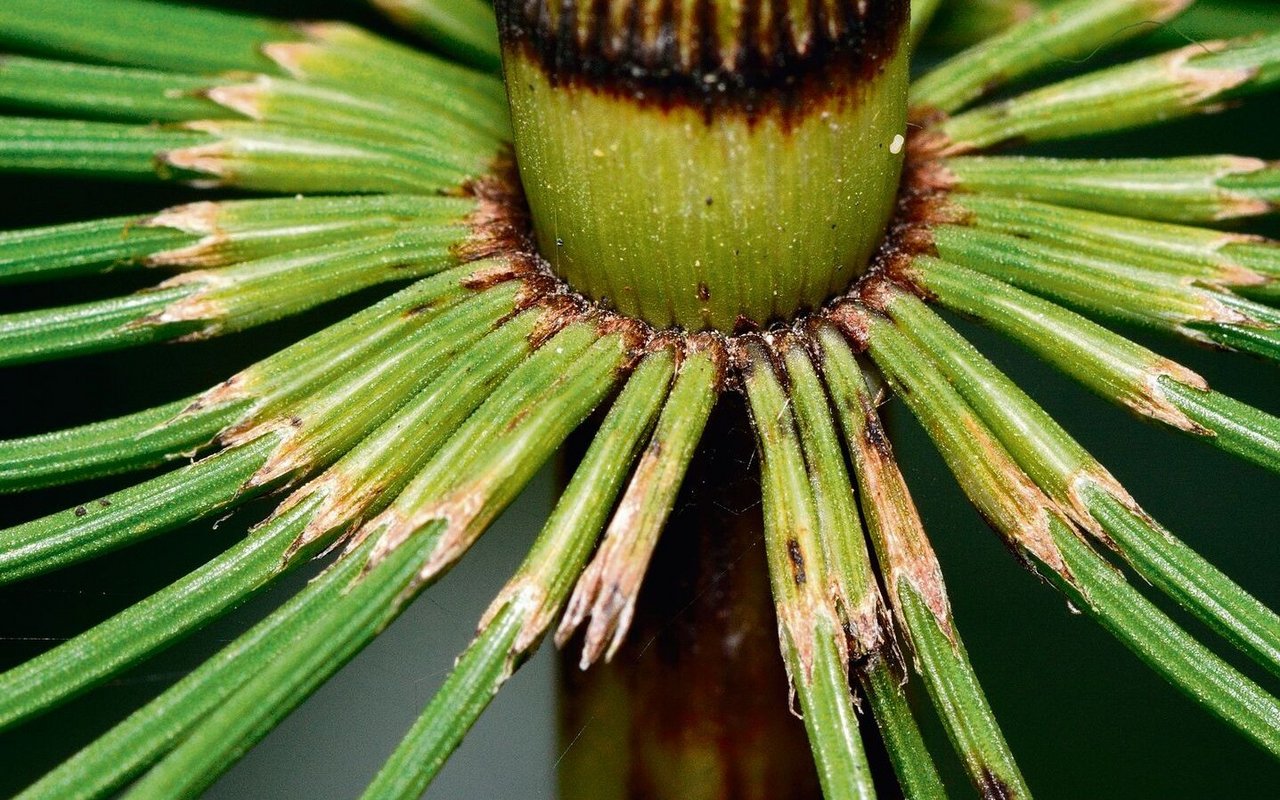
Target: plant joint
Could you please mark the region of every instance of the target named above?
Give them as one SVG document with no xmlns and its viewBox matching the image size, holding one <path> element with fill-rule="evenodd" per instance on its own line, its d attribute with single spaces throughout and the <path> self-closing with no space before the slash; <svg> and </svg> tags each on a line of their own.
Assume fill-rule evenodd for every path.
<svg viewBox="0 0 1280 800">
<path fill-rule="evenodd" d="M 642 3 L 635 0 L 500 0 L 496 5 L 503 38 L 504 68 L 512 112 L 516 159 L 531 214 L 533 239 L 552 272 L 597 304 L 660 327 L 732 333 L 792 320 L 848 289 L 870 264 L 895 207 L 907 137 L 907 3 L 903 0 L 830 0 L 805 5 L 704 0 L 680 3 Z"/>
</svg>

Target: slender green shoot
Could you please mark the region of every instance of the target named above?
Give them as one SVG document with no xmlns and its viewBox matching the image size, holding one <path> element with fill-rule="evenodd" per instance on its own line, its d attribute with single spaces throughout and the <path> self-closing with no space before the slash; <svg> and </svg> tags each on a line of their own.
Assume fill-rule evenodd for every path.
<svg viewBox="0 0 1280 800">
<path fill-rule="evenodd" d="M 1280 33 L 1228 42 L 1197 43 L 1169 53 L 1094 72 L 952 117 L 938 126 L 957 152 L 986 148 L 1008 141 L 1038 141 L 1097 135 L 1134 128 L 1192 114 L 1218 111 L 1234 98 L 1272 89 L 1280 79 Z"/>
<path fill-rule="evenodd" d="M 599 549 L 579 580 L 555 637 L 557 645 L 563 646 L 576 629 L 590 616 L 581 663 L 584 669 L 602 656 L 611 657 L 622 642 L 631 621 L 643 577 L 664 524 L 671 511 L 688 466 L 716 400 L 725 367 L 725 355 L 716 339 L 697 339 L 684 354 L 676 380 L 651 439 L 605 533 Z"/>
<path fill-rule="evenodd" d="M 916 659 L 917 668 L 975 787 L 986 797 L 1030 797 L 1030 793 L 973 670 L 954 624 L 941 570 L 875 410 L 876 402 L 863 372 L 841 335 L 829 327 L 818 331 L 827 384 L 836 407 L 842 410 L 841 419 L 857 477 L 863 513 L 877 554 L 894 614 Z M 896 760 L 905 779 L 923 787 L 924 796 L 945 795 L 931 763 L 921 760 L 910 726 L 898 732 L 908 738 Z M 871 666 L 882 671 L 877 681 L 892 680 L 881 667 Z M 902 704 L 891 696 L 874 702 Z"/>
<path fill-rule="evenodd" d="M 763 341 L 747 344 L 744 384 L 759 445 L 765 525 L 765 544 L 784 660 L 802 712 L 824 796 L 830 800 L 873 798 L 875 794 L 849 687 L 849 651 L 829 585 L 836 580 L 824 551 L 824 538 L 848 535 L 849 531 L 829 530 L 821 522 L 803 444 L 803 435 L 790 409 L 788 395 L 774 369 Z"/>
<path fill-rule="evenodd" d="M 1105 545 L 1116 550 L 1139 574 L 1272 672 L 1280 676 L 1280 618 L 1148 516 L 1115 478 L 1023 391 L 920 301 L 900 292 L 885 304 L 892 319 L 923 349 L 1029 476 L 1081 527 Z"/>
<path fill-rule="evenodd" d="M 366 800 L 410 799 L 419 797 L 495 694 L 536 647 L 565 602 L 590 553 L 634 461 L 664 402 L 674 369 L 674 355 L 669 347 L 645 357 L 610 411 L 543 530 L 518 572 L 491 604 L 477 635 L 426 709 L 364 794 Z"/>
<path fill-rule="evenodd" d="M 494 72 L 500 70 L 500 56 L 497 27 L 492 7 L 482 0 L 371 0 L 372 3 L 402 25 L 419 34 L 434 47 L 449 55 L 487 71 Z"/>
<path fill-rule="evenodd" d="M 861 321 L 867 325 L 869 351 L 933 439 L 971 501 L 1018 555 L 1067 595 L 1072 602 L 1102 624 L 1151 667 L 1217 717 L 1271 754 L 1280 756 L 1280 702 L 1200 644 L 1129 585 L 1120 573 L 1087 545 L 1051 499 L 1037 488 L 971 409 L 924 355 L 890 322 L 866 313 Z"/>
<path fill-rule="evenodd" d="M 913 104 L 953 113 L 976 99 L 1020 78 L 1034 74 L 1046 68 L 1094 56 L 1099 51 L 1119 44 L 1128 38 L 1152 31 L 1190 6 L 1191 0 L 1073 0 L 1036 14 L 939 65 L 913 84 L 910 96 Z"/>
<path fill-rule="evenodd" d="M 1190 157 L 1161 159 L 1060 159 L 1037 157 L 961 156 L 942 160 L 949 180 L 957 190 L 1038 201 L 1137 218 L 1178 222 L 1212 222 L 1271 213 L 1280 206 L 1280 170 L 1260 159 L 1231 156 Z"/>
<path fill-rule="evenodd" d="M 1280 419 L 1211 390 L 1205 380 L 1192 371 L 1066 309 L 974 271 L 931 258 L 917 258 L 910 269 L 913 278 L 943 307 L 975 318 L 995 328 L 1107 400 L 1123 405 L 1141 416 L 1171 426 L 1270 470 L 1280 470 Z"/>
</svg>

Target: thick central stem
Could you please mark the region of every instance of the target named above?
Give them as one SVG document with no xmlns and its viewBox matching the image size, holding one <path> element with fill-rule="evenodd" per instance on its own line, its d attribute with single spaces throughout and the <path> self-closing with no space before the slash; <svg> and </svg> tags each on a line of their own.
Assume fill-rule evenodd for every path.
<svg viewBox="0 0 1280 800">
<path fill-rule="evenodd" d="M 574 289 L 607 306 L 655 325 L 730 331 L 789 318 L 840 293 L 865 269 L 891 214 L 900 174 L 907 99 L 907 0 L 497 0 L 517 157 L 541 253 Z"/>
</svg>

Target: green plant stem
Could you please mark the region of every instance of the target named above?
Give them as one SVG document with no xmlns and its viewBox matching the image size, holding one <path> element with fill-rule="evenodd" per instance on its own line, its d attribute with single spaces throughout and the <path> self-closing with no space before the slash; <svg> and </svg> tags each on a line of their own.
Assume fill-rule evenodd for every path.
<svg viewBox="0 0 1280 800">
<path fill-rule="evenodd" d="M 97 66 L 6 55 L 0 66 L 0 103 L 40 112 L 54 112 L 97 119 L 144 122 L 170 122 L 235 115 L 202 97 L 199 93 L 211 85 L 211 79 L 156 71 Z"/>
<path fill-rule="evenodd" d="M 1017 553 L 1067 595 L 1073 604 L 1089 613 L 1152 668 L 1214 715 L 1267 751 L 1280 757 L 1280 702 L 1200 644 L 1129 585 L 1120 573 L 1089 547 L 1043 493 L 1026 476 L 956 392 L 890 322 L 868 318 L 870 352 L 928 432 L 971 501 Z"/>
<path fill-rule="evenodd" d="M 824 796 L 830 800 L 874 798 L 875 794 L 849 687 L 848 653 L 835 605 L 827 590 L 832 577 L 824 553 L 823 535 L 838 536 L 839 532 L 822 529 L 799 428 L 788 406 L 788 398 L 761 344 L 749 345 L 750 364 L 745 375 L 746 391 L 760 447 L 762 493 L 764 499 L 765 543 L 784 659 L 802 711 Z"/>
<path fill-rule="evenodd" d="M 446 526 L 436 523 L 376 562 L 367 560 L 362 573 L 294 639 L 278 649 L 275 657 L 216 707 L 182 741 L 123 795 L 131 800 L 187 798 L 196 796 L 273 726 L 396 617 L 417 593 L 413 588 L 421 565 Z"/>
<path fill-rule="evenodd" d="M 824 566 L 830 585 L 829 594 L 849 641 L 851 661 L 869 657 L 888 645 L 883 627 L 886 616 L 883 600 L 874 574 L 849 475 L 825 388 L 808 352 L 807 342 L 789 336 L 780 346 L 796 429 L 803 450 L 812 488 L 817 525 Z"/>
<path fill-rule="evenodd" d="M 1190 5 L 1191 0 L 1074 0 L 1036 14 L 939 65 L 912 85 L 911 103 L 952 113 L 976 99 L 1018 79 L 1055 65 L 1075 62 L 1096 55 L 1100 50 L 1117 45 L 1129 38 L 1151 31 L 1163 21 L 1173 17 Z"/>
<path fill-rule="evenodd" d="M 945 260 L 984 273 L 1028 291 L 1107 318 L 1148 327 L 1204 343 L 1210 342 L 1280 361 L 1280 312 L 1195 280 L 1194 269 L 1177 264 L 1164 271 L 1144 261 L 1131 261 L 1122 256 L 1081 252 L 1064 244 L 1033 241 L 1024 236 L 961 225 L 934 226 L 932 233 L 937 253 Z"/>
<path fill-rule="evenodd" d="M 901 330 L 933 357 L 933 361 L 1029 476 L 1086 530 L 1105 545 L 1115 549 L 1139 574 L 1272 672 L 1280 676 L 1280 618 L 1148 516 L 1108 472 L 1019 387 L 917 299 L 901 293 L 888 301 L 888 311 Z"/>
<path fill-rule="evenodd" d="M 194 245 L 199 237 L 171 227 L 145 225 L 143 217 L 122 217 L 0 233 L 0 283 L 44 280 L 137 266 L 155 252 Z"/>
<path fill-rule="evenodd" d="M 986 148 L 1008 141 L 1042 141 L 1103 134 L 1143 126 L 1183 116 L 1219 110 L 1225 101 L 1273 88 L 1280 79 L 1280 35 L 1272 34 L 1212 46 L 1196 44 L 1165 54 L 1097 71 L 953 117 L 938 126 L 959 151 Z"/>
<path fill-rule="evenodd" d="M 13 582 L 106 552 L 194 521 L 247 500 L 269 486 L 249 488 L 249 481 L 266 463 L 282 440 L 277 434 L 266 434 L 248 443 L 232 448 L 192 465 L 113 494 L 0 532 L 0 583 Z"/>
<path fill-rule="evenodd" d="M 1280 419 L 1210 390 L 1200 376 L 1068 310 L 976 272 L 930 258 L 918 258 L 912 268 L 913 275 L 940 305 L 987 323 L 1104 398 L 1127 407 L 1142 416 L 1164 423 L 1273 471 L 1280 468 Z"/>
<path fill-rule="evenodd" d="M 537 645 L 562 606 L 582 568 L 648 432 L 660 411 L 675 367 L 672 351 L 664 350 L 645 358 L 606 417 L 547 524 L 517 573 L 491 605 L 477 635 L 433 699 L 364 794 L 366 800 L 419 797 L 495 694 Z"/>
<path fill-rule="evenodd" d="M 1078 608 L 1083 609 L 1147 664 L 1204 708 L 1274 757 L 1280 757 L 1280 703 L 1204 647 L 1149 602 L 1066 525 L 1057 520 L 1051 526 L 1052 535 L 1070 575 L 1070 580 L 1051 569 L 1042 572 Z"/>
<path fill-rule="evenodd" d="M 497 72 L 501 66 L 497 27 L 491 6 L 483 0 L 369 0 L 376 6 L 401 24 L 419 34 L 434 47 L 467 63 L 490 72 Z"/>
<path fill-rule="evenodd" d="M 119 672 L 250 596 L 278 573 L 293 542 L 319 504 L 319 498 L 298 504 L 268 527 L 255 532 L 201 568 L 172 585 L 80 635 L 0 675 L 0 728 L 9 728 L 84 691 L 108 676 Z"/>
<path fill-rule="evenodd" d="M 1280 420 L 1269 414 L 1214 391 L 1206 391 L 1179 382 L 1169 377 L 1160 377 L 1159 384 L 1170 403 L 1196 423 L 1213 432 L 1213 443 L 1224 450 L 1280 474 Z"/>
<path fill-rule="evenodd" d="M 859 683 L 867 697 L 879 731 L 887 749 L 904 796 L 916 800 L 945 800 L 947 794 L 911 710 L 902 680 L 883 658 L 873 658 L 869 663 L 859 667 L 858 672 Z"/>
<path fill-rule="evenodd" d="M 271 356 L 198 396 L 108 421 L 22 439 L 0 442 L 0 491 L 26 489 L 156 465 L 196 451 L 220 437 L 242 433 L 253 425 L 297 415 L 303 397 L 323 392 L 326 386 L 375 372 L 399 348 L 467 296 L 463 284 L 474 268 L 461 268 L 416 283 L 382 301 Z"/>
<path fill-rule="evenodd" d="M 1280 244 L 1262 238 L 1204 228 L 1156 222 L 1001 197 L 957 194 L 952 197 L 953 206 L 963 215 L 965 224 L 1015 236 L 1040 244 L 1055 245 L 1093 258 L 1104 259 L 1131 270 L 1153 272 L 1174 278 L 1242 292 L 1274 291 L 1280 275 Z"/>
<path fill-rule="evenodd" d="M 828 327 L 818 331 L 827 384 L 836 407 L 842 410 L 841 419 L 857 477 L 863 513 L 877 553 L 890 602 L 932 700 L 975 787 L 987 797 L 1027 797 L 1031 796 L 970 663 L 952 618 L 941 570 L 875 410 L 877 404 L 860 367 L 839 333 Z M 898 734 L 907 737 L 895 758 L 910 775 L 910 780 L 924 786 L 928 795 L 945 794 L 931 765 L 922 764 L 909 727 Z"/>
<path fill-rule="evenodd" d="M 555 637 L 557 644 L 562 647 L 575 630 L 590 616 L 581 663 L 584 669 L 604 655 L 607 659 L 620 646 L 631 621 L 641 583 L 658 538 L 673 507 L 678 492 L 717 397 L 723 368 L 722 353 L 705 347 L 686 352 L 650 442 L 605 533 L 601 545 L 576 586 Z"/>
<path fill-rule="evenodd" d="M 196 398 L 192 397 L 124 417 L 47 434 L 0 442 L 0 492 L 22 491 L 156 466 L 183 454 L 196 452 L 210 443 L 231 424 L 241 419 L 250 406 L 249 400 L 240 400 L 188 413 Z"/>
<path fill-rule="evenodd" d="M 184 678 L 22 792 L 21 800 L 89 800 L 106 796 L 184 740 L 188 732 L 208 714 L 222 705 L 238 688 L 277 658 L 281 642 L 295 641 L 331 608 L 340 603 L 347 588 L 361 575 L 371 545 L 342 557 L 274 612 Z"/>
<path fill-rule="evenodd" d="M 1271 213 L 1280 205 L 1280 170 L 1259 159 L 1230 156 L 1191 157 L 1159 159 L 1060 159 L 1037 157 L 963 156 L 944 159 L 942 163 L 955 187 L 961 191 L 993 194 L 1139 218 L 1180 222 L 1211 222 Z"/>
<path fill-rule="evenodd" d="M 286 24 L 216 11 L 134 0 L 76 0 L 59 4 L 56 10 L 39 0 L 7 0 L 0 12 L 0 41 L 7 45 L 74 56 L 89 61 L 103 61 L 185 72 L 263 71 L 275 67 L 259 49 L 268 41 L 298 39 L 298 35 Z"/>
<path fill-rule="evenodd" d="M 84 633 L 0 676 L 0 727 L 5 727 L 59 703 L 110 675 L 142 659 L 216 617 L 329 544 L 355 520 L 381 510 L 510 369 L 530 352 L 529 338 L 541 315 L 531 311 L 516 317 L 459 356 L 454 364 L 322 475 L 294 493 L 280 508 L 245 540 L 177 582 Z"/>
<path fill-rule="evenodd" d="M 485 406 L 478 412 L 484 423 L 498 426 L 503 435 L 487 439 L 471 437 L 466 423 L 382 515 L 370 521 L 356 538 L 376 540 L 361 580 L 345 599 L 360 609 L 335 608 L 298 640 L 291 643 L 267 669 L 247 682 L 125 796 L 134 798 L 195 796 L 394 618 L 413 597 L 452 565 L 503 507 L 520 491 L 536 469 L 608 391 L 624 357 L 620 335 L 601 337 L 575 355 L 551 342 L 521 366 L 558 376 L 528 403 L 512 409 L 513 416 L 487 416 Z M 422 508 L 425 500 L 448 503 L 447 492 L 460 485 L 477 507 L 464 517 Z M 486 444 L 463 459 L 456 459 L 453 444 L 461 435 L 470 446 L 480 440 Z M 566 373 L 551 368 L 557 359 L 573 363 Z M 378 589 L 378 574 L 395 575 L 393 581 Z M 516 369 L 506 383 L 516 381 L 522 370 Z M 359 596 L 371 582 L 370 596 Z"/>
<path fill-rule="evenodd" d="M 285 317 L 379 283 L 433 275 L 457 264 L 451 250 L 466 234 L 455 222 L 354 239 L 273 256 L 217 270 L 190 272 L 135 295 L 69 306 L 0 316 L 0 363 L 19 363 L 77 355 L 184 337 L 201 338 L 246 329 Z"/>
</svg>

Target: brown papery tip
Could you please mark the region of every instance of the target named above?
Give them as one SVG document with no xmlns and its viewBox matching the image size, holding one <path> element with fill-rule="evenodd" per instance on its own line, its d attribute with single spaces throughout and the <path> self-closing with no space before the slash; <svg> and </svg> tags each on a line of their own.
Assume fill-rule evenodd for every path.
<svg viewBox="0 0 1280 800">
<path fill-rule="evenodd" d="M 553 83 L 583 85 L 666 105 L 686 104 L 709 108 L 727 106 L 758 111 L 784 97 L 793 98 L 812 90 L 826 91 L 874 76 L 884 61 L 896 52 L 909 15 L 909 0 L 814 0 L 806 4 L 757 0 L 687 0 L 659 2 L 636 0 L 495 0 L 503 46 L 521 48 L 540 63 Z"/>
</svg>

